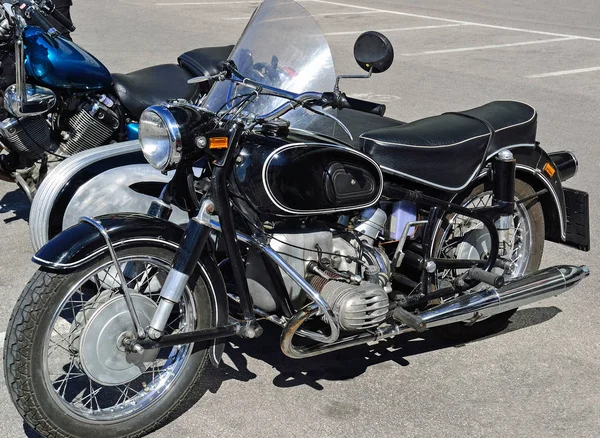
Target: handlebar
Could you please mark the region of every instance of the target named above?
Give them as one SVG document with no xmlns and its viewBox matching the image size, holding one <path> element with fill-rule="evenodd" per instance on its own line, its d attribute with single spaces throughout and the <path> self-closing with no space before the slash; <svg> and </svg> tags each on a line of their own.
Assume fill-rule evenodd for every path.
<svg viewBox="0 0 600 438">
<path fill-rule="evenodd" d="M 26 12 L 31 18 L 33 20 L 51 37 L 54 38 L 59 37 L 60 33 L 45 17 L 35 6 L 32 5 L 27 8 Z"/>
<path fill-rule="evenodd" d="M 347 97 L 344 93 L 336 92 L 323 93 L 323 104 L 330 106 L 337 109 L 351 109 L 362 112 L 369 113 L 381 116 L 385 115 L 386 107 L 384 104 L 379 104 L 358 99 Z"/>
<path fill-rule="evenodd" d="M 322 93 L 308 92 L 297 94 L 285 92 L 286 94 L 280 93 L 281 97 L 293 99 L 279 106 L 279 107 L 268 113 L 256 116 L 255 119 L 260 122 L 272 120 L 282 116 L 288 112 L 298 107 L 303 103 L 310 101 L 319 101 L 322 97 Z"/>
<path fill-rule="evenodd" d="M 379 104 L 367 101 L 357 99 L 353 98 L 345 97 L 345 101 L 342 108 L 348 108 L 367 113 L 376 114 L 374 115 L 382 116 L 386 113 L 386 105 L 382 104 Z"/>
<path fill-rule="evenodd" d="M 73 23 L 52 5 L 53 7 L 49 14 L 66 29 L 70 32 L 75 32 L 76 28 Z"/>
<path fill-rule="evenodd" d="M 21 0 L 18 7 L 22 14 L 30 18 L 38 25 L 52 38 L 56 38 L 60 36 L 60 32 L 47 20 L 43 13 L 39 10 L 38 6 L 34 1 L 26 0 Z"/>
<path fill-rule="evenodd" d="M 349 98 L 343 93 L 339 92 L 328 92 L 324 93 L 312 92 L 307 92 L 298 94 L 260 83 L 244 77 L 238 71 L 233 61 L 227 61 L 221 64 L 223 71 L 218 77 L 218 80 L 231 79 L 246 87 L 253 89 L 258 93 L 262 91 L 267 91 L 269 96 L 279 97 L 289 100 L 268 113 L 257 115 L 253 119 L 259 123 L 264 123 L 282 116 L 292 110 L 309 102 L 314 102 L 317 106 L 341 109 L 347 108 L 359 111 L 383 116 L 386 110 L 386 106 L 382 104 L 378 104 L 357 99 Z M 352 139 L 352 136 L 345 126 L 337 119 L 329 114 L 320 112 L 313 109 L 312 110 L 320 114 L 331 118 L 341 125 Z M 238 78 L 232 79 L 235 75 Z"/>
</svg>

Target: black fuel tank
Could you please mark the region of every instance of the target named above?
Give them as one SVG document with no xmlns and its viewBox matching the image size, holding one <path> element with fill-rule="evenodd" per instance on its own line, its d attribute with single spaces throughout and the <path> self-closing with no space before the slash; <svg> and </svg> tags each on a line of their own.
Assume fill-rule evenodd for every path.
<svg viewBox="0 0 600 438">
<path fill-rule="evenodd" d="M 379 199 L 383 185 L 382 174 L 377 164 L 364 154 L 349 147 L 332 143 L 319 142 L 309 137 L 291 136 L 285 139 L 254 135 L 249 137 L 243 146 L 241 154 L 243 158 L 236 166 L 236 174 L 240 187 L 262 213 L 271 215 L 284 216 L 325 214 L 366 208 L 376 203 Z"/>
</svg>

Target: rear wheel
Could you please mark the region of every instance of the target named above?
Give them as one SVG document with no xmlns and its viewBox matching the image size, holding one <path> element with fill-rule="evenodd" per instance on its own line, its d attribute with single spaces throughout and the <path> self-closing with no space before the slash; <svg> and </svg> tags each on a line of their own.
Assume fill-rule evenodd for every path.
<svg viewBox="0 0 600 438">
<path fill-rule="evenodd" d="M 107 436 L 136 436 L 143 435 L 171 421 L 201 397 L 205 390 L 200 382 L 208 362 L 207 345 L 190 344 L 145 351 L 138 353 L 126 351 L 123 340 L 134 335 L 133 324 L 120 289 L 120 282 L 110 258 L 106 257 L 92 265 L 65 275 L 39 270 L 30 281 L 22 294 L 10 320 L 5 341 L 5 376 L 12 399 L 27 423 L 44 436 L 94 436 L 100 431 Z M 133 302 L 142 325 L 147 326 L 151 319 L 174 253 L 165 249 L 150 246 L 117 250 L 117 255 L 132 293 Z M 167 334 L 211 327 L 213 312 L 206 279 L 197 273 L 189 281 L 183 297 L 171 314 L 165 330 Z"/>
<path fill-rule="evenodd" d="M 504 275 L 507 280 L 519 277 L 538 270 L 541 263 L 545 237 L 545 228 L 543 212 L 540 201 L 535 195 L 535 190 L 525 181 L 515 179 L 515 197 L 516 207 L 508 245 L 500 250 L 504 251 L 501 258 L 512 261 L 513 267 L 507 273 L 498 268 L 494 272 Z M 490 235 L 481 222 L 461 215 L 453 214 L 447 216 L 437 236 L 434 252 L 435 256 L 443 258 L 483 259 L 487 257 L 490 246 Z M 517 309 L 514 309 L 488 318 L 470 326 L 463 323 L 453 324 L 440 328 L 444 334 L 459 338 L 470 337 L 475 338 L 505 328 Z M 492 204 L 493 191 L 490 183 L 482 183 L 475 187 L 461 199 L 454 201 L 470 208 L 488 206 Z M 438 283 L 442 284 L 460 275 L 461 271 L 447 270 L 438 275 Z M 489 286 L 481 284 L 481 288 Z M 525 199 L 528 201 L 518 202 Z"/>
</svg>

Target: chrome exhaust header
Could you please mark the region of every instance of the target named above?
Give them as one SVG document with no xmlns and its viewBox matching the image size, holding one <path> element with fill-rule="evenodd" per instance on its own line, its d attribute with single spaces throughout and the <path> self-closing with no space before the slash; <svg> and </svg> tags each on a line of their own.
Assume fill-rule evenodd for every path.
<svg viewBox="0 0 600 438">
<path fill-rule="evenodd" d="M 590 274 L 588 266 L 578 266 L 560 265 L 541 270 L 507 283 L 499 289 L 491 288 L 465 295 L 419 314 L 426 328 L 431 328 L 459 322 L 473 323 L 492 316 L 563 293 L 577 284 Z M 305 321 L 318 314 L 318 307 L 312 303 L 296 313 L 286 324 L 281 335 L 281 349 L 287 356 L 298 359 L 315 356 L 349 347 L 393 337 L 414 330 L 402 324 L 393 323 L 376 329 L 341 338 L 332 343 L 307 346 L 294 346 L 292 340 Z"/>
</svg>

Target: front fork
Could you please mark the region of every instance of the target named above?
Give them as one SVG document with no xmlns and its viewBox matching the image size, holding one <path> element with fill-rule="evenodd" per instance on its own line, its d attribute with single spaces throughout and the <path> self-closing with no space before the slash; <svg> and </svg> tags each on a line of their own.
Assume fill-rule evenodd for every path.
<svg viewBox="0 0 600 438">
<path fill-rule="evenodd" d="M 515 189 L 515 183 L 516 161 L 510 149 L 499 152 L 492 165 L 493 177 L 493 198 L 494 205 L 498 205 L 502 207 L 502 214 L 496 219 L 495 224 L 498 233 L 499 241 L 499 256 L 504 257 L 510 253 L 512 240 L 510 236 L 511 230 L 514 226 L 513 220 L 515 205 L 514 199 Z"/>
<path fill-rule="evenodd" d="M 253 303 L 245 276 L 245 269 L 236 236 L 235 227 L 227 186 L 227 178 L 232 169 L 237 148 L 243 127 L 237 125 L 231 130 L 229 142 L 230 147 L 224 157 L 214 170 L 211 188 L 203 199 L 198 215 L 190 220 L 160 294 L 159 304 L 147 331 L 148 336 L 152 339 L 161 339 L 165 326 L 174 306 L 180 299 L 210 236 L 211 229 L 203 224 L 207 216 L 217 213 L 233 272 L 234 279 L 242 310 L 243 320 L 239 326 L 238 334 L 244 337 L 252 338 L 260 336 L 262 329 L 256 321 L 253 309 Z M 149 214 L 167 219 L 170 215 L 168 185 L 159 199 L 153 202 L 149 210 Z"/>
</svg>

